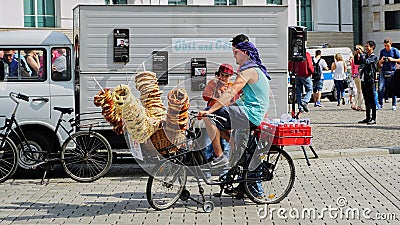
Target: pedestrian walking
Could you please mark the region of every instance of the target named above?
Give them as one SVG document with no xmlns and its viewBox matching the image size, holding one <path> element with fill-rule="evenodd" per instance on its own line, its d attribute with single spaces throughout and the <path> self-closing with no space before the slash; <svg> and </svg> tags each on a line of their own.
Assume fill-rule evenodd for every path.
<svg viewBox="0 0 400 225">
<path fill-rule="evenodd" d="M 309 111 L 308 106 L 308 104 L 311 98 L 312 94 L 312 90 L 313 86 L 312 81 L 312 77 L 311 77 L 314 72 L 314 69 L 311 56 L 310 53 L 306 52 L 306 60 L 302 62 L 293 62 L 289 61 L 289 70 L 294 72 L 296 74 L 295 81 L 295 93 L 299 111 L 300 113 L 307 112 Z M 306 93 L 304 97 L 305 98 L 302 98 L 303 90 L 304 87 Z"/>
</svg>

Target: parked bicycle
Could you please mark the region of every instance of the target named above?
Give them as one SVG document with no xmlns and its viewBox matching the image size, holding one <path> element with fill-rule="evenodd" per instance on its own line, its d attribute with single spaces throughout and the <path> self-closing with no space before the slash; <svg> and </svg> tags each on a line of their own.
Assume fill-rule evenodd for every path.
<svg viewBox="0 0 400 225">
<path fill-rule="evenodd" d="M 207 163 L 201 150 L 195 150 L 193 146 L 194 140 L 200 137 L 200 130 L 193 128 L 197 112 L 190 113 L 190 120 L 186 135 L 186 140 L 183 146 L 187 146 L 173 154 L 165 155 L 155 167 L 148 179 L 146 193 L 147 199 L 151 207 L 157 210 L 163 210 L 169 208 L 180 199 L 184 201 L 190 199 L 202 205 L 205 212 L 212 212 L 214 208 L 213 201 L 206 201 L 200 179 L 203 179 L 207 185 L 220 185 L 220 192 L 213 195 L 217 197 L 221 197 L 223 192 L 227 194 L 231 194 L 235 193 L 237 198 L 241 198 L 247 195 L 249 199 L 258 204 L 268 204 L 277 203 L 284 199 L 289 193 L 293 186 L 295 178 L 295 169 L 293 161 L 289 155 L 280 147 L 271 145 L 274 134 L 274 131 L 265 133 L 261 127 L 251 130 L 247 141 L 238 140 L 240 135 L 245 136 L 249 134 L 238 130 L 234 131 L 236 144 L 234 152 L 239 160 L 231 158 L 230 161 L 236 162 L 224 175 L 220 176 L 218 180 L 208 180 L 203 172 L 213 172 L 214 169 Z M 190 196 L 190 192 L 186 188 L 187 178 L 189 175 L 193 176 L 197 182 L 202 201 L 200 201 Z M 209 114 L 208 116 L 212 121 L 217 122 L 218 115 Z M 236 188 L 233 187 L 234 183 L 238 185 Z"/>
<path fill-rule="evenodd" d="M 62 145 L 61 150 L 47 149 L 43 149 L 34 142 L 28 140 L 26 136 L 16 120 L 17 111 L 21 100 L 28 102 L 30 97 L 22 94 L 12 92 L 8 95 L 16 104 L 10 118 L 5 117 L 5 124 L 0 130 L 4 130 L 0 135 L 0 183 L 8 179 L 16 172 L 18 165 L 25 169 L 35 169 L 39 167 L 44 167 L 45 171 L 41 183 L 44 184 L 46 175 L 53 165 L 60 162 L 66 174 L 74 180 L 81 182 L 92 182 L 102 177 L 109 171 L 112 161 L 112 154 L 111 147 L 107 140 L 101 135 L 91 129 L 98 123 L 91 123 L 82 125 L 74 118 L 67 121 L 63 119 L 63 115 L 72 113 L 74 109 L 70 108 L 54 107 L 55 110 L 61 113 L 55 128 L 55 134 L 60 127 L 67 133 L 68 137 Z M 85 129 L 75 132 L 76 126 Z M 71 128 L 69 131 L 65 126 L 68 122 Z"/>
</svg>

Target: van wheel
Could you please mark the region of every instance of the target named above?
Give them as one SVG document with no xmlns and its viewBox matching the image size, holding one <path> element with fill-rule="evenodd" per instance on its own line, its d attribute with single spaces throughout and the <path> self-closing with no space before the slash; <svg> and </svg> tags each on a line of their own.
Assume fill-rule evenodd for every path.
<svg viewBox="0 0 400 225">
<path fill-rule="evenodd" d="M 31 131 L 25 131 L 25 135 L 27 139 L 32 151 L 29 150 L 28 146 L 24 146 L 24 151 L 22 151 L 22 146 L 20 145 L 18 146 L 19 154 L 19 162 L 18 162 L 20 167 L 26 169 L 30 169 L 31 166 L 39 162 L 45 158 L 46 157 L 46 153 L 52 148 L 50 141 L 44 135 L 44 134 L 39 133 L 35 133 Z"/>
<path fill-rule="evenodd" d="M 334 87 L 331 93 L 332 94 L 328 96 L 328 99 L 331 101 L 337 101 L 337 92 L 336 87 Z"/>
</svg>

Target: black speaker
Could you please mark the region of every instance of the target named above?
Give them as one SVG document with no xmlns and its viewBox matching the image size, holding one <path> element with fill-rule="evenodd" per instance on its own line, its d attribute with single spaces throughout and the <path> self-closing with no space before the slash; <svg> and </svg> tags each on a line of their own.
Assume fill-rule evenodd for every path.
<svg viewBox="0 0 400 225">
<path fill-rule="evenodd" d="M 289 36 L 288 42 L 289 50 L 288 59 L 293 62 L 301 62 L 305 60 L 306 58 L 306 52 L 305 43 L 307 39 L 307 27 L 301 26 L 290 26 L 288 30 Z"/>
</svg>

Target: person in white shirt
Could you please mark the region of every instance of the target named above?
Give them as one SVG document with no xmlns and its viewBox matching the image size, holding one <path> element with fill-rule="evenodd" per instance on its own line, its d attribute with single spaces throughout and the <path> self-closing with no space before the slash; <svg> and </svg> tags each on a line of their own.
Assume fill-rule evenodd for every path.
<svg viewBox="0 0 400 225">
<path fill-rule="evenodd" d="M 347 68 L 347 66 L 343 59 L 342 55 L 340 53 L 336 53 L 334 59 L 335 57 L 335 62 L 332 63 L 331 70 L 334 75 L 333 75 L 335 87 L 336 87 L 337 95 L 337 99 L 338 103 L 337 106 L 340 106 L 340 102 L 342 99 L 342 104 L 345 105 L 345 101 L 344 97 L 345 93 L 343 82 L 345 82 L 346 77 L 345 68 Z"/>
<path fill-rule="evenodd" d="M 313 93 L 314 107 L 322 107 L 322 104 L 320 103 L 321 99 L 321 92 L 323 88 L 323 83 L 324 79 L 323 72 L 324 71 L 330 70 L 329 69 L 326 62 L 322 57 L 321 59 L 322 53 L 321 55 L 321 50 L 316 50 L 315 55 L 314 59 L 313 57 L 313 62 L 316 63 L 319 61 L 319 65 L 321 70 L 321 78 L 318 80 L 313 80 Z"/>
</svg>

